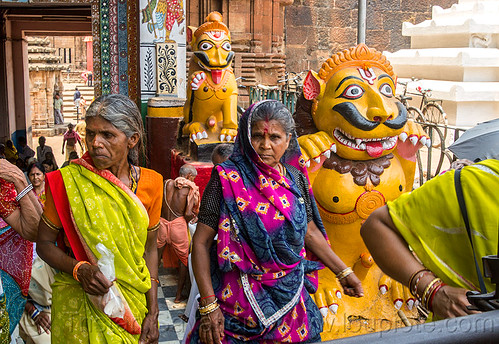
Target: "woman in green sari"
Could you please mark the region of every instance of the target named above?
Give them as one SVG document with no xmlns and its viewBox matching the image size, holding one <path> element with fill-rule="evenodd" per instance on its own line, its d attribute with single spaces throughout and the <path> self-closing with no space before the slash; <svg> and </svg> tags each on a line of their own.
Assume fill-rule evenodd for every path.
<svg viewBox="0 0 499 344">
<path fill-rule="evenodd" d="M 361 234 L 369 250 L 377 263 L 385 273 L 407 286 L 437 318 L 457 317 L 475 313 L 467 299 L 466 292 L 470 290 L 479 290 L 479 280 L 473 256 L 473 251 L 460 208 L 454 184 L 455 171 L 451 170 L 425 183 L 425 184 L 411 193 L 405 194 L 372 213 L 362 227 Z M 497 254 L 498 244 L 499 202 L 499 160 L 490 159 L 461 169 L 461 184 L 468 215 L 476 258 L 480 262 L 482 256 Z M 485 287 L 490 293 L 493 289 L 489 280 L 485 279 Z M 413 253 L 419 258 L 418 262 Z"/>
<path fill-rule="evenodd" d="M 162 177 L 154 171 L 137 166 L 138 153 L 143 146 L 142 139 L 143 132 L 141 116 L 135 104 L 125 96 L 117 95 L 101 96 L 90 105 L 86 118 L 86 142 L 89 150 L 82 158 L 71 162 L 67 167 L 48 174 L 46 178 L 46 202 L 39 228 L 37 250 L 42 259 L 61 273 L 57 274 L 53 285 L 52 324 L 52 343 L 157 343 L 159 335 L 157 293 L 158 284 L 156 239 L 162 200 Z M 105 295 L 113 284 L 128 303 L 124 316 L 107 315 L 92 298 Z M 114 256 L 115 279 L 114 283 L 106 278 L 97 265 L 98 261 L 104 254 L 96 248 L 98 244 L 103 244 Z"/>
</svg>

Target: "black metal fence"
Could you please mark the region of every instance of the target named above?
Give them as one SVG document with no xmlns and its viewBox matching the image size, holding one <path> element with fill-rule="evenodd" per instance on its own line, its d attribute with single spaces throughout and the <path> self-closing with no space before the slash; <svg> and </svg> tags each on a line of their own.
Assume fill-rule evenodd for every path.
<svg viewBox="0 0 499 344">
<path fill-rule="evenodd" d="M 448 148 L 456 139 L 466 131 L 466 129 L 453 126 L 428 123 L 419 123 L 428 135 L 432 143 L 430 147 L 424 147 L 417 152 L 417 160 L 416 181 L 415 186 L 421 185 L 425 182 L 438 175 L 449 168 L 452 162 L 456 160 L 456 158 Z"/>
<path fill-rule="evenodd" d="M 287 107 L 291 114 L 294 114 L 296 102 L 300 94 L 296 91 L 283 90 L 276 86 L 264 86 L 260 85 L 258 86 L 249 86 L 249 93 L 250 105 L 261 100 L 267 99 L 271 99 L 280 101 Z"/>
</svg>

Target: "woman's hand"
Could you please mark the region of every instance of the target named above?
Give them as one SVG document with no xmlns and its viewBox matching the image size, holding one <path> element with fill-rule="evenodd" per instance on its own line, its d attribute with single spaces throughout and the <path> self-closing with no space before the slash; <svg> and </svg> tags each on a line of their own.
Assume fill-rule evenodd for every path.
<svg viewBox="0 0 499 344">
<path fill-rule="evenodd" d="M 44 331 L 48 334 L 50 334 L 51 324 L 51 322 L 49 314 L 43 311 L 39 313 L 39 314 L 34 320 L 35 323 L 37 327 L 38 333 L 41 334 L 43 330 Z"/>
<path fill-rule="evenodd" d="M 85 292 L 91 295 L 103 295 L 107 293 L 112 284 L 102 273 L 97 266 L 93 265 L 86 264 L 82 264 L 79 268 L 77 272 L 78 279 L 80 282 Z"/>
<path fill-rule="evenodd" d="M 225 320 L 220 307 L 213 312 L 203 316 L 201 318 L 199 329 L 199 334 L 201 342 L 207 344 L 219 344 L 224 336 L 224 322 Z"/>
<path fill-rule="evenodd" d="M 433 298 L 432 305 L 433 313 L 435 314 L 440 318 L 451 318 L 473 314 L 479 313 L 480 311 L 470 310 L 466 307 L 470 305 L 466 295 L 467 290 L 461 288 L 457 288 L 446 285 L 439 289 Z"/>
<path fill-rule="evenodd" d="M 158 316 L 150 313 L 148 313 L 144 319 L 142 324 L 142 328 L 141 335 L 139 340 L 139 344 L 153 344 L 158 342 L 159 335 L 158 322 Z"/>
<path fill-rule="evenodd" d="M 26 184 L 26 181 L 24 173 L 15 165 L 12 164 L 5 159 L 0 159 L 0 178 L 4 179 L 5 181 L 14 183 L 16 186 L 16 183 L 23 182 Z M 20 191 L 22 190 L 17 190 Z"/>
<path fill-rule="evenodd" d="M 355 273 L 351 273 L 346 277 L 340 280 L 340 282 L 343 288 L 345 294 L 354 297 L 363 297 L 364 295 L 363 288 L 361 283 L 357 276 L 356 277 Z"/>
</svg>

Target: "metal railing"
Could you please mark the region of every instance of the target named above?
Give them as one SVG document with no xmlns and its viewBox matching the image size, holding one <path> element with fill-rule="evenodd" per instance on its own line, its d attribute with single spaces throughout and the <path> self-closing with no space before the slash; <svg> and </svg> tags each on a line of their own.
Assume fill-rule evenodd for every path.
<svg viewBox="0 0 499 344">
<path fill-rule="evenodd" d="M 277 100 L 281 102 L 287 107 L 292 115 L 295 111 L 296 102 L 300 94 L 299 92 L 295 91 L 287 90 L 283 90 L 278 86 L 270 86 L 259 85 L 255 86 L 249 86 L 249 93 L 250 105 L 261 100 L 268 99 L 272 99 Z"/>
<path fill-rule="evenodd" d="M 453 126 L 430 123 L 419 123 L 423 128 L 432 142 L 436 139 L 441 143 L 436 147 L 432 145 L 428 148 L 424 146 L 418 151 L 416 156 L 417 160 L 417 164 L 415 182 L 416 187 L 438 175 L 449 168 L 452 162 L 456 160 L 456 158 L 453 153 L 447 148 L 464 133 L 466 129 Z"/>
</svg>

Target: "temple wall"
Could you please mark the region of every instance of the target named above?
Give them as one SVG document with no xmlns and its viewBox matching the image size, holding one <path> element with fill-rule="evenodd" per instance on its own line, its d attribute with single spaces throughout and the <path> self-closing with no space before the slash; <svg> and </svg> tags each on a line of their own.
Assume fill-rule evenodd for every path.
<svg viewBox="0 0 499 344">
<path fill-rule="evenodd" d="M 72 71 L 79 70 L 87 70 L 87 59 L 86 42 L 84 42 L 84 36 L 57 36 L 55 37 L 50 37 L 51 42 L 50 47 L 57 48 L 56 55 L 61 56 L 62 60 L 61 63 L 68 64 Z M 64 56 L 66 58 L 64 61 Z"/>
<path fill-rule="evenodd" d="M 258 84 L 273 85 L 277 84 L 277 80 L 283 76 L 285 69 L 284 20 L 285 10 L 294 0 L 186 0 L 186 15 L 187 25 L 197 27 L 203 22 L 206 15 L 212 11 L 218 11 L 223 15 L 224 21 L 231 31 L 232 49 L 236 54 L 233 65 L 236 77 L 245 77 L 239 83 L 247 86 Z M 247 106 L 246 97 L 246 90 L 242 89 L 239 94 L 243 96 L 242 104 Z M 189 60 L 190 55 L 189 51 L 187 61 Z"/>
<path fill-rule="evenodd" d="M 298 72 L 311 69 L 317 70 L 320 66 L 333 53 L 347 48 L 356 44 L 357 36 L 357 0 L 294 0 L 293 4 L 285 8 L 285 30 L 284 34 L 286 57 L 286 67 L 288 71 Z M 366 44 L 380 51 L 393 51 L 410 47 L 410 37 L 402 37 L 402 22 L 407 21 L 415 24 L 431 18 L 431 12 L 432 6 L 436 5 L 446 8 L 457 2 L 456 0 L 368 0 L 367 7 Z"/>
</svg>

